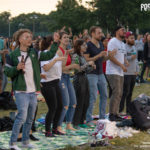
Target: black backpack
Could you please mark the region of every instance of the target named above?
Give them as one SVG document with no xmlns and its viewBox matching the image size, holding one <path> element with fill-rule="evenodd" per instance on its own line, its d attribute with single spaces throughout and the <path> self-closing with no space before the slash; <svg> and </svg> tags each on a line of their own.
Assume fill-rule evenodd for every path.
<svg viewBox="0 0 150 150">
<path fill-rule="evenodd" d="M 7 109 L 17 110 L 16 104 L 13 98 L 13 97 L 10 92 L 4 92 L 0 94 L 0 109 L 2 109 L 9 110 Z"/>
<path fill-rule="evenodd" d="M 141 96 L 137 98 L 131 102 L 131 110 L 130 108 L 131 112 L 130 113 L 132 117 L 132 119 L 135 125 L 138 129 L 145 130 L 150 128 L 150 97 L 149 97 L 145 95 L 141 95 Z"/>
</svg>

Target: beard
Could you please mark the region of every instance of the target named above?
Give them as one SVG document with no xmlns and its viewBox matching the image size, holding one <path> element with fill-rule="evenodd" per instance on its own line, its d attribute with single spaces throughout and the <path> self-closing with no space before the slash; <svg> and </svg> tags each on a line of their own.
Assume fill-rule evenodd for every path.
<svg viewBox="0 0 150 150">
<path fill-rule="evenodd" d="M 134 42 L 132 42 L 128 41 L 127 44 L 131 46 L 132 46 L 136 43 Z"/>
<path fill-rule="evenodd" d="M 124 34 L 123 36 L 120 36 L 120 37 L 123 41 L 125 38 Z"/>
</svg>

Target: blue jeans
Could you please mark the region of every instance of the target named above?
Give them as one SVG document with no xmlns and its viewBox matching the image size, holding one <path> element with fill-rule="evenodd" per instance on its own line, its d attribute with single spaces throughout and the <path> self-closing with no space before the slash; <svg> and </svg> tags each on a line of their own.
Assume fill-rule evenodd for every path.
<svg viewBox="0 0 150 150">
<path fill-rule="evenodd" d="M 94 104 L 96 102 L 97 96 L 97 92 L 98 90 L 100 94 L 99 111 L 99 119 L 103 119 L 105 118 L 105 114 L 107 101 L 107 84 L 104 74 L 97 75 L 95 74 L 89 74 L 87 75 L 89 83 L 90 95 L 90 100 L 89 105 L 86 116 L 86 121 L 89 122 L 93 120 L 92 116 Z"/>
<path fill-rule="evenodd" d="M 11 146 L 17 142 L 17 140 L 22 124 L 24 124 L 23 127 L 22 143 L 23 142 L 25 144 L 29 143 L 29 135 L 32 124 L 32 122 L 34 118 L 35 113 L 37 105 L 37 97 L 35 93 L 25 93 L 21 92 L 19 93 L 15 93 L 16 103 L 18 112 L 13 126 L 12 133 L 10 141 Z"/>
<path fill-rule="evenodd" d="M 7 84 L 8 79 L 7 81 L 7 77 L 3 72 L 3 76 L 2 87 L 2 92 L 4 92 Z"/>
<path fill-rule="evenodd" d="M 62 74 L 61 81 L 60 80 L 60 85 L 62 96 L 63 109 L 61 115 L 60 119 L 59 120 L 58 126 L 61 126 L 63 121 L 64 121 L 65 115 L 66 117 L 66 122 L 68 123 L 72 123 L 73 118 L 75 110 L 76 102 L 76 97 L 74 88 L 70 80 L 70 76 L 67 74 Z M 68 108 L 68 110 L 64 107 L 67 106 Z"/>
</svg>

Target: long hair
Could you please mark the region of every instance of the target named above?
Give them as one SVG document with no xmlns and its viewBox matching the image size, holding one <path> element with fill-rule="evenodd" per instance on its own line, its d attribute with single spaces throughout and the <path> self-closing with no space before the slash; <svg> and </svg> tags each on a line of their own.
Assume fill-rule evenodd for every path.
<svg viewBox="0 0 150 150">
<path fill-rule="evenodd" d="M 41 49 L 39 50 L 43 51 L 47 49 L 52 43 L 53 39 L 54 38 L 50 35 L 51 36 L 43 37 L 43 38 L 41 42 Z"/>
<path fill-rule="evenodd" d="M 148 36 L 150 36 L 150 34 L 149 32 L 146 36 L 146 42 L 148 42 Z"/>
<path fill-rule="evenodd" d="M 81 49 L 81 44 L 82 46 L 85 41 L 83 39 L 79 39 L 75 41 L 74 48 L 74 53 L 78 53 L 76 54 L 81 55 L 81 51 L 80 53 Z"/>
</svg>

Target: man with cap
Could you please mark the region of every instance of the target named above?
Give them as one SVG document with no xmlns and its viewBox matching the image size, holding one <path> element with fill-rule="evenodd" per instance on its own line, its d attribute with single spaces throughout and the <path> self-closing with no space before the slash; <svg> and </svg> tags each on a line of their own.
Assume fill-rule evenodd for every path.
<svg viewBox="0 0 150 150">
<path fill-rule="evenodd" d="M 120 104 L 119 112 L 122 112 L 124 108 L 124 104 L 126 100 L 126 113 L 129 114 L 130 114 L 130 107 L 132 95 L 133 90 L 135 85 L 136 79 L 136 75 L 138 74 L 139 70 L 139 68 L 137 58 L 137 54 L 135 46 L 135 37 L 133 33 L 134 32 L 128 31 L 130 32 L 126 32 L 126 43 L 125 45 L 126 53 L 125 57 L 129 63 L 129 66 L 127 68 L 127 72 L 124 72 L 124 80 L 123 93 Z"/>
<path fill-rule="evenodd" d="M 123 42 L 125 35 L 125 31 L 124 27 L 120 26 L 118 26 L 115 30 L 115 37 L 110 40 L 108 44 L 108 53 L 109 53 L 116 48 L 117 52 L 115 56 L 110 58 L 111 59 L 107 61 L 106 70 L 106 74 L 112 90 L 112 93 L 110 99 L 109 116 L 110 121 L 122 121 L 122 118 L 118 115 L 120 102 L 122 96 L 124 77 L 124 73 L 122 73 L 127 71 L 125 64 L 126 63 L 127 65 L 127 61 L 125 59 L 126 50 L 125 49 L 125 45 Z"/>
</svg>

